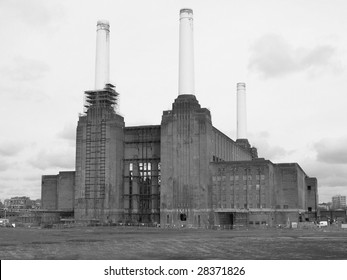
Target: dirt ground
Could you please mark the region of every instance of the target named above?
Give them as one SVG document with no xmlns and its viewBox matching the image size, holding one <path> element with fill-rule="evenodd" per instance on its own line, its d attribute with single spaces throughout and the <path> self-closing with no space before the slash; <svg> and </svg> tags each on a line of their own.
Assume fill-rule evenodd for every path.
<svg viewBox="0 0 347 280">
<path fill-rule="evenodd" d="M 291 260 L 347 259 L 347 230 L 307 229 L 303 230 L 293 229 L 263 229 L 241 230 L 214 230 L 146 228 L 136 227 L 77 227 L 61 229 L 20 228 L 0 228 L 0 259 L 4 260 L 51 259 L 58 259 L 71 260 L 75 259 L 90 260 L 109 260 L 114 259 L 118 260 L 141 259 L 149 260 L 158 259 L 170 260 L 199 259 L 221 259 L 230 260 L 235 259 L 268 260 L 272 259 Z"/>
</svg>

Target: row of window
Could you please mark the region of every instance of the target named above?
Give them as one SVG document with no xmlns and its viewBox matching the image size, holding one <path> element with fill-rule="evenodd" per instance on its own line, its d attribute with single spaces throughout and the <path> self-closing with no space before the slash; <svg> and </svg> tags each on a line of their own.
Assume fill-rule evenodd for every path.
<svg viewBox="0 0 347 280">
<path fill-rule="evenodd" d="M 267 224 L 266 221 L 249 221 L 249 224 L 252 225 L 266 225 Z"/>
<path fill-rule="evenodd" d="M 245 175 L 241 176 L 237 175 L 231 175 L 229 178 L 230 181 L 237 181 L 242 179 L 244 181 L 251 181 L 254 179 L 259 181 L 260 180 L 265 180 L 265 175 L 263 174 L 259 175 Z M 226 181 L 226 179 L 227 177 L 223 175 L 224 176 L 212 176 L 212 180 L 213 182 L 218 181 Z"/>
<path fill-rule="evenodd" d="M 151 171 L 152 169 L 152 163 L 150 162 L 140 162 L 139 161 L 138 166 L 139 171 Z M 130 163 L 129 164 L 129 171 L 133 171 L 134 165 L 132 162 Z M 157 166 L 158 170 L 159 172 L 161 168 L 161 163 L 159 162 Z"/>
<path fill-rule="evenodd" d="M 214 208 L 220 207 L 221 208 L 236 208 L 241 209 L 258 208 L 266 208 L 266 204 L 264 202 L 263 204 L 257 203 L 258 204 L 248 203 L 242 204 L 238 203 L 234 204 L 218 203 L 213 205 Z"/>
<path fill-rule="evenodd" d="M 140 162 L 138 163 L 139 177 L 139 182 L 142 183 L 149 185 L 151 184 L 152 178 L 152 163 L 150 162 Z M 134 178 L 133 169 L 133 163 L 129 163 L 129 182 L 130 186 L 132 186 L 132 182 Z M 158 163 L 158 182 L 159 186 L 161 184 L 160 167 L 160 163 Z"/>
<path fill-rule="evenodd" d="M 229 189 L 232 191 L 234 190 L 237 191 L 243 189 L 245 192 L 247 189 L 247 185 L 243 185 L 242 187 L 239 185 L 230 185 L 228 188 Z M 260 185 L 258 184 L 254 185 L 248 185 L 248 190 L 250 191 L 255 189 L 256 190 L 260 190 Z M 219 186 L 221 185 L 214 185 L 213 187 L 216 192 L 219 188 L 220 189 L 224 191 L 227 189 L 227 187 L 225 185 Z M 264 190 L 266 188 L 263 186 L 262 190 Z"/>
</svg>

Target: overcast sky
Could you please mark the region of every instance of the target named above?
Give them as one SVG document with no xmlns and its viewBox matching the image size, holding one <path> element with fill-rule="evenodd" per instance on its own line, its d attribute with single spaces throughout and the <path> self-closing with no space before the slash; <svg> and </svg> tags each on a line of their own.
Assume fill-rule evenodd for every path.
<svg viewBox="0 0 347 280">
<path fill-rule="evenodd" d="M 178 92 L 178 46 L 179 12 L 180 8 L 192 8 L 194 12 L 195 66 L 195 94 L 201 105 L 210 109 L 214 125 L 234 140 L 236 136 L 236 82 L 245 82 L 247 93 L 248 137 L 251 144 L 257 147 L 259 155 L 275 162 L 297 162 L 307 174 L 318 178 L 320 202 L 327 202 L 336 194 L 347 195 L 347 16 L 347 1 L 343 0 L 264 0 L 164 1 L 160 0 L 88 1 L 0 0 L 0 199 L 26 195 L 33 199 L 41 197 L 41 174 L 56 174 L 60 171 L 74 170 L 75 152 L 75 131 L 79 114 L 83 109 L 83 92 L 94 88 L 96 23 L 100 18 L 109 20 L 111 28 L 111 81 L 120 93 L 119 111 L 125 118 L 126 126 L 160 124 L 162 111 L 170 108 Z"/>
</svg>

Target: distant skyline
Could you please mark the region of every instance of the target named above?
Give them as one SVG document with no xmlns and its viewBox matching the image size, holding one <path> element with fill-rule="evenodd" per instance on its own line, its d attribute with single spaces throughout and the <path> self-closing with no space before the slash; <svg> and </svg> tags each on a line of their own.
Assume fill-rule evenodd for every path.
<svg viewBox="0 0 347 280">
<path fill-rule="evenodd" d="M 178 93 L 178 46 L 179 12 L 180 8 L 192 8 L 194 13 L 195 83 L 195 94 L 200 104 L 211 111 L 213 125 L 231 138 L 236 140 L 236 83 L 246 82 L 248 139 L 258 150 L 258 155 L 275 163 L 297 162 L 309 176 L 318 178 L 319 202 L 329 202 L 334 194 L 347 195 L 347 69 L 347 18 L 345 14 L 347 2 L 342 0 L 291 0 L 238 1 L 234 0 L 167 0 L 87 1 L 1 0 L 0 5 L 0 74 L 0 201 L 15 196 L 28 196 L 33 200 L 41 197 L 41 175 L 56 174 L 60 171 L 74 170 L 75 158 L 75 135 L 79 113 L 83 112 L 83 92 L 94 88 L 96 21 L 105 18 L 110 22 L 111 47 L 110 52 L 111 80 L 120 94 L 119 112 L 124 116 L 126 126 L 160 124 L 162 111 L 170 109 Z"/>
</svg>

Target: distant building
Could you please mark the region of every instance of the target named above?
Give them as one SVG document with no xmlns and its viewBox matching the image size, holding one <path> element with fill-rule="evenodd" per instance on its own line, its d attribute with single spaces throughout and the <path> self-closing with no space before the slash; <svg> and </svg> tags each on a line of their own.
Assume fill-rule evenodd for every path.
<svg viewBox="0 0 347 280">
<path fill-rule="evenodd" d="M 37 200 L 32 200 L 32 209 L 40 209 L 41 207 L 41 199 L 35 199 Z"/>
<path fill-rule="evenodd" d="M 338 222 L 346 223 L 347 221 L 347 210 L 345 209 L 341 209 L 337 210 L 320 210 L 319 213 L 318 219 L 321 221 L 328 221 L 329 223 Z"/>
<path fill-rule="evenodd" d="M 346 208 L 346 196 L 336 195 L 332 197 L 332 209 L 342 209 Z"/>
<path fill-rule="evenodd" d="M 332 203 L 330 202 L 326 203 L 319 203 L 318 205 L 318 209 L 321 210 L 330 210 L 332 205 Z"/>
<path fill-rule="evenodd" d="M 13 197 L 9 199 L 5 199 L 4 202 L 4 207 L 10 210 L 16 210 L 31 209 L 32 202 L 31 201 L 29 197 L 23 196 L 21 197 Z"/>
</svg>

